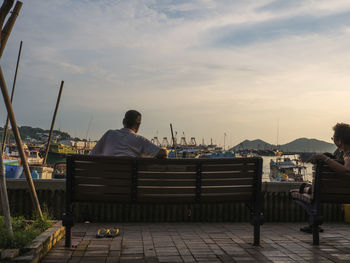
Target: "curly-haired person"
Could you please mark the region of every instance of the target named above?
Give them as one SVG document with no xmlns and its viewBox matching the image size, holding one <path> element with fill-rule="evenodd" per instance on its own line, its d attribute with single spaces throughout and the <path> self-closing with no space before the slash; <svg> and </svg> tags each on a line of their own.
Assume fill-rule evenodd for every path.
<svg viewBox="0 0 350 263">
<path fill-rule="evenodd" d="M 336 172 L 343 175 L 350 176 L 350 125 L 343 123 L 338 123 L 333 127 L 334 133 L 332 138 L 334 142 L 343 153 L 344 164 L 341 163 L 334 159 L 332 159 L 328 156 L 323 154 L 317 155 L 312 156 L 309 161 L 316 164 L 317 160 L 323 160 L 332 169 Z"/>
</svg>

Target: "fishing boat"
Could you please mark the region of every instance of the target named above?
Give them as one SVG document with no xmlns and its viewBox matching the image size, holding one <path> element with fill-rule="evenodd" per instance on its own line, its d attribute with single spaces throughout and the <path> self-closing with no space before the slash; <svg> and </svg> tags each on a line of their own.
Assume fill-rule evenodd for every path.
<svg viewBox="0 0 350 263">
<path fill-rule="evenodd" d="M 48 164 L 52 164 L 53 165 L 57 163 L 64 162 L 66 161 L 66 155 L 71 154 L 76 154 L 76 150 L 75 147 L 56 143 L 51 143 L 48 154 L 47 161 L 46 163 Z M 41 153 L 42 157 L 44 154 L 46 149 L 42 148 Z"/>
<path fill-rule="evenodd" d="M 306 167 L 302 165 L 300 165 L 298 161 L 294 162 L 289 158 L 287 157 L 277 157 L 276 160 L 271 159 L 270 164 L 270 173 L 269 177 L 271 182 L 286 182 L 290 181 L 299 182 L 303 182 L 306 174 Z"/>
</svg>

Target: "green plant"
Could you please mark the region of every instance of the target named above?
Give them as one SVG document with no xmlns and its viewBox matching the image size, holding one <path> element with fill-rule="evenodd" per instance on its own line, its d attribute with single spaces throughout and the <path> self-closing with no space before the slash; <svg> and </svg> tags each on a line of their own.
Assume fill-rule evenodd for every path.
<svg viewBox="0 0 350 263">
<path fill-rule="evenodd" d="M 21 249 L 30 244 L 31 241 L 41 233 L 47 229 L 47 228 L 51 227 L 53 223 L 49 216 L 48 212 L 44 212 L 43 219 L 37 217 L 33 220 L 27 220 L 23 217 L 15 217 L 11 218 L 14 235 L 10 236 L 7 231 L 4 220 L 4 217 L 0 217 L 0 248 L 19 248 Z"/>
</svg>

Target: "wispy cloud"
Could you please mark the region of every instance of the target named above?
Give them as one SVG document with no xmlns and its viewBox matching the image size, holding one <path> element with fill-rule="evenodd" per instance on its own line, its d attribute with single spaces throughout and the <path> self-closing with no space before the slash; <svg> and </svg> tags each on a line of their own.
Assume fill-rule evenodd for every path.
<svg viewBox="0 0 350 263">
<path fill-rule="evenodd" d="M 9 41 L 2 62 L 9 87 L 12 81 L 19 40 L 24 40 L 23 53 L 14 105 L 18 122 L 48 128 L 61 79 L 66 80 L 59 115 L 62 128 L 78 136 L 84 136 L 90 116 L 94 116 L 89 134 L 93 138 L 98 138 L 105 129 L 120 127 L 123 112 L 132 107 L 144 112 L 144 121 L 141 132 L 148 137 L 155 136 L 155 130 L 167 137 L 170 120 L 179 130 L 184 130 L 188 135 L 207 139 L 214 136 L 219 143 L 225 131 L 235 135 L 233 141 L 237 142 L 244 137 L 274 140 L 275 136 L 271 121 L 288 115 L 289 127 L 304 127 L 285 129 L 285 140 L 308 136 L 328 139 L 330 128 L 334 122 L 343 120 L 347 116 L 339 113 L 339 105 L 347 103 L 346 96 L 349 83 L 350 54 L 348 48 L 350 41 L 349 23 L 350 3 L 343 0 L 295 1 L 249 0 L 241 1 L 219 0 L 137 0 L 123 1 L 61 0 L 45 1 L 33 0 L 24 4 Z M 4 120 L 5 116 L 4 106 L 0 103 L 0 118 Z M 326 121 L 314 120 L 313 116 L 328 116 Z"/>
</svg>

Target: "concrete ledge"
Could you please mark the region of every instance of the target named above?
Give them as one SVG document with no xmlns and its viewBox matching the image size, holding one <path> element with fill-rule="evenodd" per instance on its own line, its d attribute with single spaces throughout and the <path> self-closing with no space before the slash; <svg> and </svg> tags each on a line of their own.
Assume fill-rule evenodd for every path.
<svg viewBox="0 0 350 263">
<path fill-rule="evenodd" d="M 50 228 L 48 229 L 33 240 L 32 244 L 25 248 L 24 249 L 24 254 L 11 260 L 11 262 L 26 263 L 36 263 L 40 261 L 50 250 L 65 234 L 64 228 L 62 225 L 61 221 L 59 221 Z"/>
<path fill-rule="evenodd" d="M 35 179 L 33 180 L 36 190 L 66 190 L 66 180 L 64 179 Z M 8 189 L 28 189 L 28 185 L 26 179 L 6 179 L 6 184 Z"/>
</svg>

